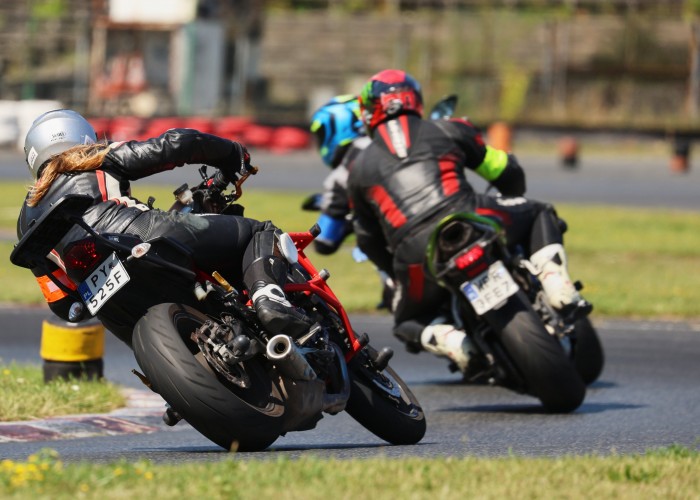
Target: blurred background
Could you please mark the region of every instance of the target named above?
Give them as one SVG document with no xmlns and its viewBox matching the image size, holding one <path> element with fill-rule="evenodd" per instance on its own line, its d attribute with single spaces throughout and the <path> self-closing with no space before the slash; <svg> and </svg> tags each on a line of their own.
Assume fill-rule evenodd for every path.
<svg viewBox="0 0 700 500">
<path fill-rule="evenodd" d="M 700 0 L 95 0 L 3 0 L 0 4 L 0 144 L 11 147 L 22 141 L 27 127 L 40 112 L 60 106 L 73 108 L 89 117 L 98 131 L 115 140 L 155 135 L 172 126 L 186 126 L 241 139 L 253 147 L 304 148 L 310 145 L 306 129 L 312 110 L 334 94 L 358 92 L 366 78 L 384 68 L 404 68 L 422 83 L 428 106 L 449 92 L 459 94 L 459 112 L 483 128 L 498 122 L 522 130 L 644 134 L 672 141 L 676 148 L 686 148 L 700 130 Z"/>
</svg>

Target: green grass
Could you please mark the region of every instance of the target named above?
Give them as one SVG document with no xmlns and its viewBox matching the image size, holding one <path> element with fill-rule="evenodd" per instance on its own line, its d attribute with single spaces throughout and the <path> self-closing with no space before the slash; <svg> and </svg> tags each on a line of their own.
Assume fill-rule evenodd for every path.
<svg viewBox="0 0 700 500">
<path fill-rule="evenodd" d="M 528 499 L 586 499 L 590 498 L 647 499 L 696 498 L 700 487 L 700 453 L 678 447 L 671 447 L 633 456 L 601 456 L 565 457 L 556 459 L 511 457 L 491 459 L 474 457 L 343 460 L 306 457 L 294 460 L 282 457 L 265 460 L 238 460 L 234 457 L 211 463 L 191 463 L 176 465 L 156 465 L 148 461 L 127 462 L 123 460 L 110 464 L 78 463 L 65 465 L 54 451 L 43 450 L 21 462 L 0 460 L 0 498 L 93 499 L 166 498 L 251 499 L 354 499 L 361 498 L 384 499 L 447 499 L 468 498 L 491 499 L 511 498 Z"/>
<path fill-rule="evenodd" d="M 595 315 L 649 318 L 690 318 L 700 316 L 700 310 L 697 306 L 700 296 L 695 275 L 700 268 L 700 218 L 699 213 L 667 210 L 633 209 L 599 206 L 574 206 L 564 205 L 557 209 L 570 226 L 565 236 L 565 245 L 570 259 L 569 268 L 574 279 L 580 279 L 585 283 L 584 295 L 595 304 Z"/>
<path fill-rule="evenodd" d="M 104 413 L 124 406 L 125 398 L 118 387 L 106 381 L 75 379 L 68 380 L 58 379 L 44 384 L 42 368 L 30 365 L 13 364 L 0 365 L 0 385 L 2 389 L 2 396 L 0 400 L 0 421 L 15 421 L 82 413 Z"/>
<path fill-rule="evenodd" d="M 700 268 L 700 218 L 696 212 L 579 205 L 558 205 L 557 209 L 570 225 L 565 238 L 572 277 L 585 283 L 584 295 L 595 304 L 595 316 L 681 319 L 700 317 L 700 293 L 695 275 Z M 355 241 L 351 237 L 335 255 L 325 256 L 308 251 L 317 268 L 327 268 L 331 274 L 330 284 L 350 312 L 372 312 L 381 295 L 379 281 L 370 263 L 356 264 L 350 255 Z M 247 216 L 263 220 L 272 220 L 285 231 L 304 231 L 316 221 L 317 213 L 302 211 L 299 207 L 307 193 L 266 192 L 254 189 L 246 189 L 242 200 Z M 0 244 L 0 280 L 4 285 L 0 290 L 0 302 L 40 304 L 43 300 L 30 272 L 11 266 L 8 260 L 12 245 L 9 241 Z M 0 184 L 0 231 L 13 234 L 18 208 L 23 198 L 21 182 Z M 141 185 L 135 187 L 134 194 L 142 199 L 155 195 L 157 207 L 168 208 L 172 200 L 171 187 L 159 188 Z"/>
</svg>

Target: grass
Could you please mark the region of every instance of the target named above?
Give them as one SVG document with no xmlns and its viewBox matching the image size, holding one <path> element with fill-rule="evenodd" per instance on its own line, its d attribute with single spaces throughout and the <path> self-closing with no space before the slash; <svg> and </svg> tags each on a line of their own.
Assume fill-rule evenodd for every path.
<svg viewBox="0 0 700 500">
<path fill-rule="evenodd" d="M 680 319 L 700 316 L 697 305 L 700 294 L 693 276 L 700 267 L 700 218 L 697 213 L 671 210 L 632 209 L 601 206 L 576 206 L 562 205 L 557 210 L 570 226 L 565 238 L 571 273 L 574 279 L 580 279 L 585 283 L 584 295 L 595 304 L 595 315 L 626 317 Z"/>
<path fill-rule="evenodd" d="M 564 498 L 569 499 L 605 498 L 632 499 L 659 499 L 694 498 L 700 490 L 700 453 L 677 446 L 651 451 L 643 455 L 566 457 L 556 459 L 511 457 L 490 459 L 473 457 L 343 460 L 306 457 L 294 460 L 282 457 L 268 460 L 237 460 L 233 457 L 213 463 L 196 463 L 156 465 L 148 461 L 129 462 L 124 460 L 109 464 L 79 463 L 65 465 L 54 451 L 43 450 L 21 462 L 0 460 L 0 498 L 94 499 L 159 498 L 261 499 L 274 498 L 296 499 L 357 498 L 390 499 L 476 498 L 485 499 L 515 498 L 530 499 Z"/>
<path fill-rule="evenodd" d="M 47 383 L 43 383 L 43 374 L 40 367 L 29 365 L 12 364 L 0 366 L 0 384 L 2 388 L 2 398 L 0 398 L 0 421 L 10 421 L 29 420 L 55 416 L 83 413 L 105 413 L 124 406 L 125 400 L 118 387 L 106 381 L 93 381 L 78 379 L 67 380 L 57 379 Z"/>
<path fill-rule="evenodd" d="M 700 317 L 697 306 L 700 300 L 694 270 L 700 269 L 700 218 L 696 212 L 563 204 L 556 207 L 568 223 L 569 230 L 565 237 L 571 275 L 585 284 L 584 295 L 595 304 L 595 316 L 646 318 L 687 319 Z M 356 264 L 351 257 L 354 239 L 349 238 L 337 253 L 331 256 L 309 254 L 318 268 L 327 268 L 332 275 L 329 282 L 350 312 L 373 312 L 380 295 L 379 280 L 369 263 Z M 266 192 L 248 188 L 243 198 L 247 216 L 263 220 L 269 219 L 288 232 L 307 230 L 316 220 L 317 213 L 302 211 L 299 207 L 307 193 Z M 12 266 L 8 260 L 13 245 L 8 241 L 0 243 L 0 282 L 13 285 L 0 288 L 0 302 L 39 304 L 44 301 L 29 272 Z M 22 183 L 6 183 L 0 186 L 0 231 L 13 232 L 19 205 L 22 200 Z M 171 187 L 136 186 L 133 193 L 142 200 L 151 195 L 156 197 L 156 207 L 167 208 L 172 200 Z"/>
</svg>

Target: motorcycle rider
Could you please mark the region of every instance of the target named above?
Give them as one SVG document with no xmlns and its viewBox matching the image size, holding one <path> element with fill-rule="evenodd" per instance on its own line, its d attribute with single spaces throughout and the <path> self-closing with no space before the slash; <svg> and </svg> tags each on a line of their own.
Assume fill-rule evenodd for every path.
<svg viewBox="0 0 700 500">
<path fill-rule="evenodd" d="M 347 193 L 347 166 L 372 141 L 365 135 L 364 126 L 360 117 L 359 102 L 356 95 L 338 95 L 319 107 L 313 114 L 310 129 L 314 135 L 322 161 L 333 171 L 323 180 L 323 193 L 310 196 L 302 205 L 303 209 L 321 211 L 317 221 L 322 232 L 314 239 L 314 247 L 318 253 L 328 255 L 336 252 L 347 236 L 352 233 L 351 209 Z M 393 291 L 393 282 L 386 271 L 377 269 L 383 289 L 377 309 L 389 308 Z M 352 256 L 360 263 L 368 258 L 356 247 Z"/>
<path fill-rule="evenodd" d="M 475 211 L 482 215 L 497 217 L 504 226 L 509 245 L 522 245 L 538 273 L 546 295 L 552 306 L 568 317 L 578 317 L 590 312 L 592 306 L 581 297 L 568 275 L 559 220 L 552 205 L 523 198 L 526 187 L 524 172 L 514 156 L 486 145 L 480 131 L 464 118 L 434 121 L 422 119 L 423 103 L 420 84 L 405 71 L 389 69 L 379 72 L 370 78 L 361 91 L 359 98 L 362 117 L 372 142 L 349 167 L 348 189 L 354 213 L 354 228 L 359 246 L 379 268 L 391 269 L 396 287 L 393 305 L 394 333 L 413 352 L 425 350 L 450 359 L 463 373 L 468 369 L 471 347 L 465 332 L 450 324 L 441 310 L 449 301 L 449 293 L 424 272 L 423 264 L 428 239 L 438 221 L 455 211 Z M 500 191 L 501 197 L 476 193 L 467 180 L 465 168 L 477 173 Z"/>
<path fill-rule="evenodd" d="M 192 250 L 195 262 L 205 272 L 218 271 L 235 286 L 245 283 L 250 291 L 255 309 L 262 324 L 273 333 L 282 332 L 293 335 L 306 331 L 311 325 L 310 319 L 287 301 L 281 287 L 286 276 L 286 264 L 277 242 L 282 232 L 269 221 L 262 222 L 240 216 L 226 215 L 192 215 L 153 209 L 131 196 L 130 182 L 186 164 L 204 163 L 219 168 L 227 179 L 234 179 L 237 172 L 243 172 L 250 167 L 250 156 L 243 144 L 191 129 L 170 129 L 158 137 L 146 140 L 111 143 L 99 141 L 91 124 L 74 110 L 61 109 L 49 111 L 37 117 L 27 133 L 24 145 L 26 163 L 34 180 L 22 207 L 17 226 L 18 239 L 54 203 L 69 193 L 93 196 L 94 201 L 83 217 L 87 224 L 99 232 L 135 234 L 145 240 L 161 236 L 171 237 Z M 50 254 L 55 266 L 51 278 L 34 269 L 36 278 L 52 311 L 64 319 L 68 319 L 68 311 L 73 300 L 55 284 L 56 279 L 73 290 L 77 286 L 66 276 L 62 255 L 65 245 L 86 235 L 84 230 L 76 226 L 61 241 Z"/>
<path fill-rule="evenodd" d="M 364 127 L 360 117 L 359 101 L 355 95 L 340 95 L 333 98 L 318 108 L 312 116 L 310 130 L 314 135 L 322 161 L 331 169 L 331 173 L 323 180 L 323 194 L 311 197 L 306 203 L 304 208 L 318 208 L 321 212 L 317 221 L 322 231 L 314 241 L 316 251 L 321 254 L 333 254 L 352 231 L 349 202 L 347 194 L 347 164 L 355 158 L 371 141 L 365 134 Z"/>
</svg>

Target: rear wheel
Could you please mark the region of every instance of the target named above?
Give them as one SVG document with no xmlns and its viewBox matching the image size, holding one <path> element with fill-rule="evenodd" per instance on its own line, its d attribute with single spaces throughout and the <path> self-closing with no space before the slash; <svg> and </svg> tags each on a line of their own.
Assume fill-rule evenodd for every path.
<svg viewBox="0 0 700 500">
<path fill-rule="evenodd" d="M 280 388 L 274 383 L 262 362 L 255 357 L 238 365 L 249 381 L 246 389 L 226 380 L 215 372 L 204 359 L 196 344 L 190 338 L 190 334 L 209 318 L 191 307 L 175 304 L 161 304 L 150 308 L 134 329 L 133 346 L 137 362 L 153 385 L 154 390 L 160 394 L 174 410 L 197 430 L 213 442 L 228 450 L 252 451 L 265 449 L 279 437 L 285 409 Z"/>
<path fill-rule="evenodd" d="M 499 340 L 526 386 L 526 391 L 540 400 L 545 408 L 551 412 L 564 413 L 573 411 L 581 405 L 585 396 L 586 389 L 572 362 L 567 356 L 559 342 L 547 332 L 538 316 L 522 292 L 518 293 L 510 298 L 507 304 L 498 310 L 487 313 L 487 318 L 496 332 Z"/>
<path fill-rule="evenodd" d="M 576 336 L 576 343 L 574 351 L 574 362 L 576 369 L 584 382 L 588 385 L 596 381 L 602 372 L 604 365 L 604 351 L 598 335 L 589 318 L 585 317 L 576 321 L 574 325 Z"/>
<path fill-rule="evenodd" d="M 380 372 L 373 365 L 370 359 L 370 354 L 377 354 L 371 346 L 367 346 L 352 359 L 348 366 L 351 383 L 351 394 L 345 410 L 357 421 L 375 435 L 392 444 L 400 445 L 415 444 L 423 438 L 426 430 L 426 423 L 424 413 L 417 400 L 403 380 L 402 380 L 390 366 Z"/>
</svg>

